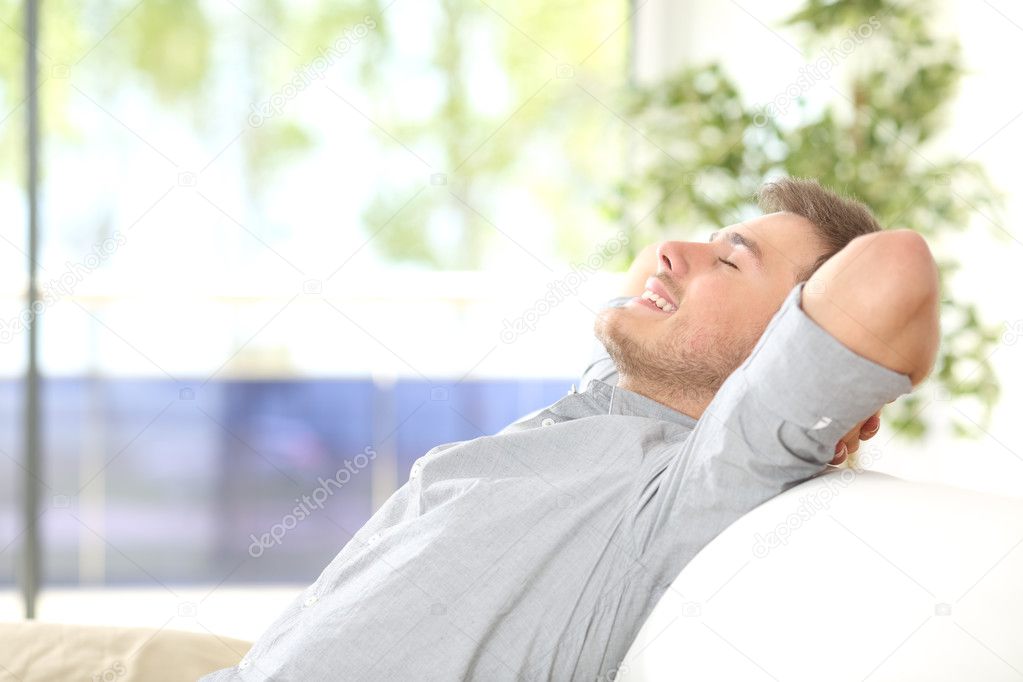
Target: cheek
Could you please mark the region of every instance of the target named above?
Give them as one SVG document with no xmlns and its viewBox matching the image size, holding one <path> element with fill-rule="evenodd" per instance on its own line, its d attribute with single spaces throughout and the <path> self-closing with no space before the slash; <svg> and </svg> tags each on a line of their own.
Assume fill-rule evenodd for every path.
<svg viewBox="0 0 1023 682">
<path fill-rule="evenodd" d="M 695 315 L 700 316 L 706 316 L 707 311 L 718 311 L 730 308 L 736 303 L 740 303 L 745 297 L 736 284 L 716 275 L 704 277 L 690 283 L 683 298 L 683 305 Z"/>
<path fill-rule="evenodd" d="M 687 353 L 699 355 L 706 355 L 722 345 L 726 339 L 721 336 L 720 331 L 705 322 L 692 324 L 686 327 L 680 338 L 682 345 L 681 349 Z"/>
<path fill-rule="evenodd" d="M 721 346 L 734 343 L 737 338 L 742 338 L 745 330 L 753 326 L 748 309 L 740 298 L 732 298 L 716 294 L 684 307 L 672 317 L 668 341 L 677 351 L 700 354 L 718 352 Z"/>
<path fill-rule="evenodd" d="M 671 328 L 664 343 L 673 349 L 672 355 L 681 354 L 689 355 L 705 353 L 716 344 L 720 343 L 721 339 L 712 321 L 705 319 L 703 314 L 687 315 L 683 317 L 677 316 L 672 320 Z"/>
<path fill-rule="evenodd" d="M 763 292 L 725 280 L 719 279 L 712 282 L 703 283 L 692 287 L 685 299 L 696 327 L 709 331 L 714 330 L 728 334 L 754 327 L 760 322 L 761 312 L 764 308 Z"/>
</svg>

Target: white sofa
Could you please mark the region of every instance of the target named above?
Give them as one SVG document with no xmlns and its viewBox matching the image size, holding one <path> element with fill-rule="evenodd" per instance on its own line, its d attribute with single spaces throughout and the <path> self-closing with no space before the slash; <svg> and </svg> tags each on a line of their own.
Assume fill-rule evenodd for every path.
<svg viewBox="0 0 1023 682">
<path fill-rule="evenodd" d="M 1023 499 L 997 497 L 940 485 L 911 482 L 878 473 L 840 469 L 810 480 L 774 498 L 737 521 L 698 554 L 672 584 L 639 633 L 615 677 L 616 682 L 704 681 L 901 681 L 1023 680 Z"/>
</svg>

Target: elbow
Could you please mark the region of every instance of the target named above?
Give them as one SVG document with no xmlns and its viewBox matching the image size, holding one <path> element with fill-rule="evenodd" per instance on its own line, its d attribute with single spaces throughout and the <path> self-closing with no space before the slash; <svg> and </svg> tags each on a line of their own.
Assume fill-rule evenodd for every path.
<svg viewBox="0 0 1023 682">
<path fill-rule="evenodd" d="M 883 264 L 888 273 L 887 279 L 892 290 L 890 305 L 899 318 L 898 324 L 905 335 L 902 346 L 913 361 L 908 373 L 914 387 L 922 382 L 930 373 L 935 363 L 940 343 L 940 310 L 941 284 L 938 266 L 925 239 L 913 230 L 893 230 L 885 247 L 888 252 Z"/>
<path fill-rule="evenodd" d="M 852 327 L 859 327 L 860 331 L 850 330 L 849 337 L 860 337 L 851 347 L 858 343 L 863 347 L 863 354 L 909 376 L 914 387 L 928 376 L 933 368 L 940 343 L 940 292 L 941 286 L 937 264 L 925 239 L 913 230 L 891 230 L 859 237 L 852 242 L 843 273 L 845 287 L 838 302 L 845 315 L 855 321 Z"/>
<path fill-rule="evenodd" d="M 869 250 L 868 260 L 872 273 L 866 280 L 878 287 L 887 306 L 902 317 L 923 313 L 933 313 L 936 317 L 941 287 L 939 270 L 926 239 L 917 232 L 906 228 L 875 233 L 857 239 L 871 239 L 873 243 L 865 244 L 865 251 Z"/>
<path fill-rule="evenodd" d="M 901 276 L 899 280 L 906 289 L 911 299 L 922 305 L 936 304 L 940 297 L 940 276 L 938 266 L 924 237 L 911 230 L 903 229 L 892 232 L 897 238 L 897 243 L 894 247 L 901 265 L 899 269 Z"/>
</svg>

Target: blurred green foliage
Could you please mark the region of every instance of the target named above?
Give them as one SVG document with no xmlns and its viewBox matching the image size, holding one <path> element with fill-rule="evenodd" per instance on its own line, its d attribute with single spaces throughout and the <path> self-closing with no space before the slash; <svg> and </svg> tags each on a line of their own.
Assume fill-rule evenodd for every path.
<svg viewBox="0 0 1023 682">
<path fill-rule="evenodd" d="M 101 103 L 116 92 L 131 90 L 150 95 L 159 108 L 174 111 L 200 131 L 234 113 L 240 126 L 244 125 L 247 101 L 257 101 L 268 94 L 265 89 L 288 81 L 350 27 L 369 16 L 381 13 L 379 0 L 288 4 L 280 0 L 256 0 L 235 8 L 231 2 L 219 8 L 202 0 L 47 0 L 41 3 L 39 68 L 44 140 L 71 144 L 89 133 L 69 117 L 68 98 L 88 96 Z M 24 77 L 23 3 L 18 0 L 0 0 L 0 114 L 15 119 L 0 127 L 0 173 L 21 172 L 23 164 L 9 162 L 22 156 Z M 274 161 L 309 148 L 311 132 L 292 121 L 272 120 L 264 125 L 247 129 L 239 141 L 245 153 L 248 189 L 256 199 L 276 168 Z M 248 49 L 232 58 L 241 63 L 244 81 L 228 84 L 240 94 L 238 113 L 213 109 L 213 89 L 224 86 L 212 80 L 219 30 L 240 33 Z M 375 34 L 368 39 L 369 48 L 352 52 L 351 58 L 362 58 L 363 78 L 372 78 L 375 52 L 372 45 Z M 76 94 L 82 81 L 89 84 Z M 266 49 L 269 41 L 277 49 Z"/>
<path fill-rule="evenodd" d="M 847 83 L 830 85 L 827 78 L 796 82 L 765 108 L 747 105 L 736 83 L 715 63 L 687 68 L 660 83 L 637 89 L 629 94 L 628 116 L 652 144 L 644 146 L 637 170 L 618 182 L 608 207 L 611 217 L 633 227 L 633 248 L 681 231 L 705 232 L 759 214 L 752 198 L 763 181 L 780 175 L 817 178 L 825 185 L 866 202 L 886 227 L 910 227 L 927 237 L 935 252 L 943 282 L 942 309 L 943 339 L 935 369 L 925 386 L 887 408 L 885 418 L 902 435 L 916 440 L 929 429 L 925 407 L 934 400 L 972 400 L 982 408 L 982 424 L 988 425 L 1000 388 L 989 359 L 999 340 L 1001 327 L 983 322 L 974 303 L 962 300 L 948 288 L 949 277 L 959 266 L 954 256 L 942 254 L 940 237 L 964 230 L 975 215 L 997 215 L 1003 200 L 977 162 L 934 155 L 930 144 L 942 131 L 964 67 L 956 39 L 936 35 L 928 18 L 931 8 L 928 2 L 890 2 L 886 0 L 810 0 L 785 24 L 806 37 L 805 44 L 822 55 L 845 45 L 841 67 L 849 72 Z M 976 425 L 956 420 L 952 427 L 958 435 L 977 435 Z M 824 106 L 803 96 L 812 88 L 829 89 Z M 634 206 L 656 206 L 647 216 L 631 215 Z"/>
<path fill-rule="evenodd" d="M 369 15 L 373 30 L 343 59 L 359 76 L 322 84 L 339 96 L 338 111 L 360 122 L 380 144 L 379 165 L 389 169 L 374 180 L 374 195 L 360 198 L 362 225 L 345 224 L 341 229 L 360 229 L 380 257 L 422 268 L 473 269 L 507 249 L 519 226 L 496 222 L 510 203 L 528 208 L 559 226 L 537 250 L 573 255 L 588 254 L 594 244 L 593 226 L 600 221 L 599 186 L 613 176 L 622 153 L 607 130 L 621 126 L 596 100 L 618 86 L 625 75 L 626 3 L 520 1 L 482 4 L 476 0 L 433 0 L 410 9 L 386 0 L 289 3 L 279 0 L 226 3 L 212 0 L 49 0 L 42 3 L 40 65 L 44 148 L 67 150 L 93 134 L 69 112 L 86 96 L 114 117 L 128 99 L 136 114 L 169 115 L 194 130 L 196 141 L 220 149 L 233 128 L 245 131 L 233 144 L 242 150 L 241 179 L 248 214 L 238 218 L 258 228 L 266 219 L 260 204 L 282 172 L 316 149 L 325 132 L 305 125 L 299 116 L 270 116 L 258 126 L 246 126 L 249 105 L 264 101 L 315 60 L 318 54 Z M 0 115 L 9 111 L 13 120 L 0 128 L 0 176 L 21 174 L 23 167 L 23 54 L 21 1 L 0 0 Z M 422 23 L 408 35 L 408 15 Z M 570 67 L 566 78 L 557 74 L 561 65 Z M 576 85 L 583 75 L 589 93 Z M 397 36 L 403 18 L 406 32 Z M 217 96 L 226 88 L 232 97 Z"/>
<path fill-rule="evenodd" d="M 395 108 L 383 120 L 397 139 L 421 155 L 441 184 L 445 190 L 416 193 L 424 184 L 421 180 L 385 179 L 364 214 L 366 225 L 387 227 L 374 238 L 374 246 L 393 260 L 447 269 L 481 268 L 489 254 L 514 247 L 502 233 L 518 235 L 520 226 L 496 223 L 501 201 L 516 190 L 530 199 L 557 225 L 552 236 L 556 252 L 582 257 L 594 248 L 593 228 L 601 219 L 595 187 L 613 177 L 624 149 L 614 146 L 618 136 L 608 134 L 608 122 L 617 130 L 621 125 L 596 101 L 619 86 L 625 76 L 625 3 L 521 1 L 488 4 L 472 0 L 439 0 L 436 38 L 421 77 L 434 79 L 443 96 L 439 105 L 403 111 Z M 386 101 L 390 94 L 382 90 L 374 93 L 378 102 Z"/>
<path fill-rule="evenodd" d="M 211 37 L 212 30 L 208 19 L 203 13 L 198 0 L 147 0 L 135 8 L 127 19 L 133 22 L 134 30 L 123 31 L 123 40 L 112 42 L 123 46 L 127 59 L 125 65 L 149 76 L 158 93 L 168 99 L 192 92 L 202 82 L 210 67 Z"/>
</svg>

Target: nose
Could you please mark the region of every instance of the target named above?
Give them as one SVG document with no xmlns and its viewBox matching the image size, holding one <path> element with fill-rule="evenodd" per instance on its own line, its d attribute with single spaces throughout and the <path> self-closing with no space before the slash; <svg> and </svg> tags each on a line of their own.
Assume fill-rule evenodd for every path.
<svg viewBox="0 0 1023 682">
<path fill-rule="evenodd" d="M 707 247 L 711 244 L 701 244 L 697 242 L 666 241 L 659 244 L 656 252 L 658 260 L 658 272 L 668 273 L 673 279 L 681 278 L 691 270 L 702 258 L 704 250 L 709 253 Z"/>
</svg>

